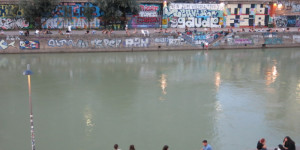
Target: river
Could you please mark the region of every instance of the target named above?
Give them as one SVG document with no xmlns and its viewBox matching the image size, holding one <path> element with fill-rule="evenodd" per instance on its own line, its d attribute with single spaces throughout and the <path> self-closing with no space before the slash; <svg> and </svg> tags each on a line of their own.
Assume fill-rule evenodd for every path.
<svg viewBox="0 0 300 150">
<path fill-rule="evenodd" d="M 159 52 L 87 53 L 29 54 L 0 55 L 0 150 L 31 150 L 30 135 L 29 112 L 27 78 L 21 74 L 26 68 L 26 64 L 30 64 L 34 73 L 31 78 L 34 121 L 37 150 L 112 150 L 115 143 L 123 150 L 128 149 L 129 145 L 134 144 L 137 150 L 161 150 L 164 145 L 169 145 L 170 150 L 199 150 L 202 146 L 202 140 L 206 139 L 212 146 L 214 150 L 244 150 L 255 149 L 257 141 L 262 137 L 266 138 L 267 145 L 271 147 L 281 144 L 284 136 L 289 135 L 299 146 L 300 136 L 300 49 L 283 49 L 227 50 Z"/>
</svg>

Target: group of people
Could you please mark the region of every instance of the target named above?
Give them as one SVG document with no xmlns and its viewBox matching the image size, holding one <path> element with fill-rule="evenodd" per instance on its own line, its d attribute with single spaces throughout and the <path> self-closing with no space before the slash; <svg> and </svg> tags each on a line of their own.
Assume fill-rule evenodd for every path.
<svg viewBox="0 0 300 150">
<path fill-rule="evenodd" d="M 273 149 L 276 150 L 296 150 L 295 142 L 288 136 L 286 136 L 283 141 L 283 144 L 279 144 L 278 147 L 278 148 Z M 263 138 L 259 140 L 257 144 L 257 150 L 267 150 L 266 142 L 267 141 Z"/>
<path fill-rule="evenodd" d="M 202 143 L 203 144 L 203 148 L 200 150 L 212 150 L 211 144 L 210 146 L 207 141 L 208 140 L 203 140 Z M 114 150 L 122 150 L 120 149 L 119 148 L 118 144 L 115 144 L 114 146 Z M 169 146 L 168 145 L 164 145 L 162 149 L 163 150 L 168 150 L 169 148 Z M 129 148 L 129 150 L 135 150 L 135 146 L 134 145 L 130 145 Z"/>
</svg>

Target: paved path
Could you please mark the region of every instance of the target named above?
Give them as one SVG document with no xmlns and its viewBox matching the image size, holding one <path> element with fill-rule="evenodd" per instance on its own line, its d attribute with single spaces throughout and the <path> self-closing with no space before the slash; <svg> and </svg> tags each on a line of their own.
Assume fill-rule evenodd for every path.
<svg viewBox="0 0 300 150">
<path fill-rule="evenodd" d="M 154 28 L 143 28 L 141 29 L 137 29 L 137 33 L 141 34 L 141 30 L 148 30 L 150 34 L 152 33 L 159 32 L 158 28 L 156 31 Z M 3 31 L 5 35 L 19 35 L 19 31 L 22 31 L 20 30 L 11 30 L 9 31 Z M 72 30 L 72 34 L 78 34 L 78 35 L 87 33 L 86 32 L 86 30 Z M 185 29 L 173 28 L 168 28 L 168 32 L 174 32 L 178 31 L 183 32 L 185 31 Z M 211 31 L 215 32 L 216 31 L 227 31 L 230 29 L 228 28 L 211 28 Z M 287 31 L 287 28 L 284 28 L 285 30 L 285 32 L 298 32 L 298 28 L 299 30 L 300 28 L 292 27 L 294 28 L 289 28 L 289 31 Z M 118 31 L 113 31 L 112 35 L 113 34 L 126 34 L 125 30 L 116 30 Z M 269 29 L 267 28 L 256 28 L 255 30 L 258 32 L 265 32 Z M 210 31 L 210 28 L 196 28 L 198 32 L 199 31 Z M 283 32 L 283 28 L 273 28 L 271 29 L 274 31 L 278 30 L 278 32 Z M 233 28 L 234 32 L 241 32 L 242 28 Z M 50 31 L 54 34 L 58 34 L 58 31 L 60 30 L 52 30 Z M 96 34 L 102 34 L 102 31 L 98 30 L 94 30 L 96 31 Z M 34 35 L 35 30 L 30 30 L 30 35 Z M 129 31 L 131 34 L 135 32 L 135 30 L 134 29 L 130 29 Z M 244 28 L 245 30 L 245 32 L 249 32 L 249 29 L 251 28 Z M 194 31 L 195 28 L 191 28 L 188 30 Z M 93 30 L 90 30 L 90 34 L 91 34 Z M 63 31 L 64 34 L 66 29 L 61 31 Z M 165 29 L 162 30 L 165 31 Z M 25 31 L 24 29 L 23 31 Z"/>
</svg>

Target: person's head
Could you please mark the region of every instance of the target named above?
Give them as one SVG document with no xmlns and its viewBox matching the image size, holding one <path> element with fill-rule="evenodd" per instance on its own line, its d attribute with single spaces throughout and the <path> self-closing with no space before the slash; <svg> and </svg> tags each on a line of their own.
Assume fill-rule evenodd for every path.
<svg viewBox="0 0 300 150">
<path fill-rule="evenodd" d="M 168 148 L 168 145 L 164 145 L 163 149 L 161 150 L 168 150 L 169 146 Z"/>
<path fill-rule="evenodd" d="M 134 145 L 130 145 L 129 150 L 135 150 L 135 149 Z"/>
<path fill-rule="evenodd" d="M 203 146 L 207 146 L 207 140 L 203 140 L 202 142 Z"/>
<path fill-rule="evenodd" d="M 288 136 L 287 136 L 284 138 L 284 142 L 293 143 L 295 142 Z"/>
<path fill-rule="evenodd" d="M 260 143 L 264 143 L 265 141 L 265 139 L 263 137 L 261 140 L 260 138 Z"/>
<path fill-rule="evenodd" d="M 118 148 L 118 144 L 115 144 L 114 147 L 115 150 L 119 149 Z"/>
</svg>

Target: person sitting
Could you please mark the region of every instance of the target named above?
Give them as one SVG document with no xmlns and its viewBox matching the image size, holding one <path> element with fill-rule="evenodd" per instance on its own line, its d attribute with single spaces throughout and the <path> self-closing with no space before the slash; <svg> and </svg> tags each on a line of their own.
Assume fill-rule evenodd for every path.
<svg viewBox="0 0 300 150">
<path fill-rule="evenodd" d="M 36 35 L 39 35 L 39 31 L 38 28 L 35 32 Z"/>
<path fill-rule="evenodd" d="M 59 29 L 58 33 L 59 35 L 63 35 L 62 31 Z"/>
<path fill-rule="evenodd" d="M 166 27 L 165 32 L 165 33 L 169 33 L 168 29 Z"/>
<path fill-rule="evenodd" d="M 133 33 L 134 34 L 138 33 L 137 32 L 137 30 L 136 27 Z"/>
<path fill-rule="evenodd" d="M 46 32 L 46 34 L 52 34 L 52 32 L 51 31 L 47 29 Z"/>
<path fill-rule="evenodd" d="M 280 149 L 281 150 L 296 150 L 295 142 L 288 136 L 286 136 L 283 141 L 283 145 L 279 144 L 281 145 L 278 145 Z"/>
<path fill-rule="evenodd" d="M 158 33 L 162 33 L 163 32 L 162 29 L 161 27 Z"/>
<path fill-rule="evenodd" d="M 266 142 L 264 138 L 263 138 L 259 140 L 257 144 L 257 150 L 267 150 L 267 148 L 265 142 Z"/>
</svg>

